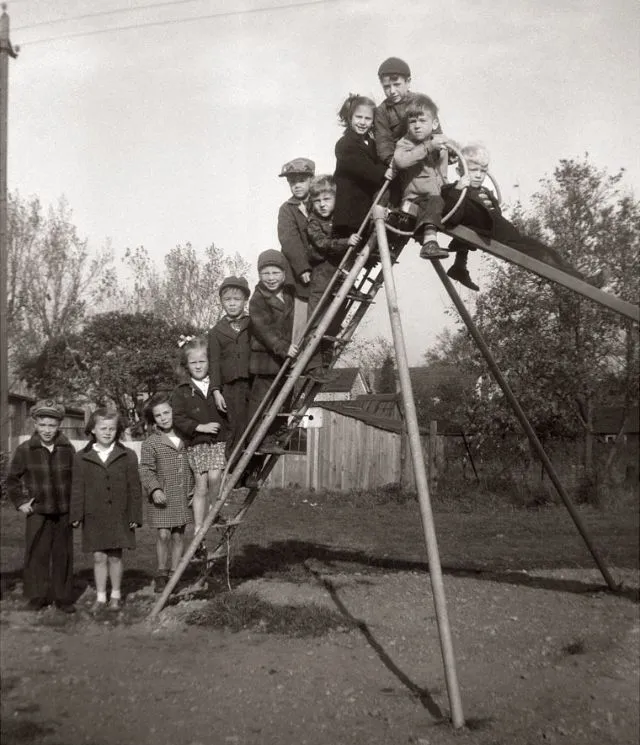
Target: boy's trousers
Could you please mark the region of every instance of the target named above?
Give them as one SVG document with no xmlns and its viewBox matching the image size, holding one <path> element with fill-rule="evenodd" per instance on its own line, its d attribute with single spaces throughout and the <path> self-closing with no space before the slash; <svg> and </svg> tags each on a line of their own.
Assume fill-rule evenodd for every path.
<svg viewBox="0 0 640 745">
<path fill-rule="evenodd" d="M 222 387 L 222 394 L 225 400 L 227 407 L 227 415 L 230 431 L 226 442 L 225 455 L 228 460 L 236 444 L 240 438 L 248 423 L 248 412 L 250 388 L 250 384 L 249 379 L 237 379 L 231 382 L 224 383 Z"/>
<path fill-rule="evenodd" d="M 73 536 L 68 514 L 46 514 L 32 513 L 26 517 L 25 559 L 23 572 L 24 594 L 28 599 L 50 599 L 63 603 L 71 602 L 73 571 Z"/>
<path fill-rule="evenodd" d="M 251 419 L 259 407 L 261 402 L 268 392 L 276 376 L 274 375 L 254 375 L 251 384 L 249 403 L 249 411 L 248 418 Z M 287 427 L 287 421 L 286 417 L 280 416 L 276 416 L 274 420 L 269 427 L 266 436 L 279 436 Z M 285 411 L 289 411 L 291 404 L 291 396 L 289 396 L 282 406 Z M 258 420 L 256 427 L 260 425 L 261 420 Z M 284 385 L 285 378 L 280 385 Z M 262 414 L 266 414 L 267 408 Z"/>
</svg>

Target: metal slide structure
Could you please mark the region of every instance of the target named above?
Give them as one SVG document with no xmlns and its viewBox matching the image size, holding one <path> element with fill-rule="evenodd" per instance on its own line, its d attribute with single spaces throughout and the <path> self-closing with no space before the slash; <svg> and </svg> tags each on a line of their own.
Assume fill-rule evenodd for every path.
<svg viewBox="0 0 640 745">
<path fill-rule="evenodd" d="M 230 458 L 219 493 L 199 530 L 151 611 L 151 618 L 160 613 L 206 534 L 213 528 L 216 538 L 205 576 L 219 557 L 225 556 L 229 540 L 253 503 L 280 455 L 260 452 L 260 445 L 276 418 L 284 418 L 279 445 L 285 446 L 298 427 L 322 385 L 305 375 L 306 368 L 321 342 L 333 344 L 333 362 L 351 338 L 379 290 L 384 284 L 392 331 L 408 435 L 428 556 L 428 562 L 453 726 L 457 728 L 464 724 L 439 559 L 428 485 L 393 274 L 393 266 L 409 238 L 408 233 L 392 237 L 392 247 L 388 241 L 388 232 L 400 233 L 386 224 L 387 209 L 376 205 L 391 180 L 389 174 L 358 234 L 367 238 L 363 246 L 349 249 L 304 330 L 296 357 L 285 360 L 275 380 Z M 474 323 L 439 261 L 434 260 L 433 265 L 523 428 L 576 525 L 610 589 L 618 588 L 597 551 L 549 459 Z M 632 320 L 639 321 L 638 308 L 555 268 L 495 241 L 486 240 L 466 227 L 448 228 L 443 231 L 480 249 L 532 271 Z M 240 502 L 236 502 L 237 490 L 248 478 L 251 484 Z M 234 503 L 235 514 L 221 515 L 222 507 Z"/>
</svg>

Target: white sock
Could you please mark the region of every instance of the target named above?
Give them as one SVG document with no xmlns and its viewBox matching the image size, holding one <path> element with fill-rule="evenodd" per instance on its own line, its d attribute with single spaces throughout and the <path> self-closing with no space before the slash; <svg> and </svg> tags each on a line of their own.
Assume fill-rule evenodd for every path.
<svg viewBox="0 0 640 745">
<path fill-rule="evenodd" d="M 108 602 L 107 601 L 107 595 L 106 591 L 97 591 L 97 602 L 104 603 Z"/>
<path fill-rule="evenodd" d="M 121 591 L 119 590 L 112 590 L 111 593 L 111 599 L 121 599 Z"/>
</svg>

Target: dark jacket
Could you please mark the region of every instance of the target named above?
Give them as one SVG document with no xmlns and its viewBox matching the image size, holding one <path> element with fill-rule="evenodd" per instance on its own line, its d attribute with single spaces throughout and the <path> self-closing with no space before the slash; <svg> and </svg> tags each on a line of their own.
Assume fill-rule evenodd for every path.
<svg viewBox="0 0 640 745">
<path fill-rule="evenodd" d="M 63 514 L 69 511 L 73 462 L 75 451 L 68 439 L 59 432 L 55 438 L 53 453 L 44 447 L 38 434 L 34 433 L 29 439 L 18 446 L 12 459 L 7 479 L 7 488 L 9 496 L 17 508 L 32 499 L 34 512 L 42 514 Z"/>
<path fill-rule="evenodd" d="M 308 298 L 309 291 L 308 286 L 302 283 L 300 278 L 303 273 L 310 271 L 309 256 L 309 249 L 306 232 L 306 227 L 308 220 L 307 210 L 309 205 L 305 203 L 301 207 L 301 203 L 293 197 L 279 207 L 277 230 L 282 252 L 288 260 L 291 270 L 292 277 L 287 279 L 288 283 L 292 281 L 295 286 L 296 296 L 303 299 Z"/>
<path fill-rule="evenodd" d="M 488 237 L 493 235 L 495 219 L 502 214 L 498 201 L 492 192 L 483 186 L 475 187 L 469 186 L 464 199 L 460 206 L 447 222 L 450 227 L 461 224 L 472 227 L 480 234 Z M 454 183 L 443 186 L 442 192 L 445 202 L 445 211 L 449 211 L 456 203 L 460 195 L 460 191 L 456 187 Z"/>
<path fill-rule="evenodd" d="M 208 338 L 209 344 L 209 370 L 212 389 L 221 389 L 223 384 L 237 380 L 249 378 L 249 357 L 250 353 L 249 316 L 243 316 L 236 321 L 240 328 L 238 334 L 232 327 L 229 320 L 225 315 L 209 332 Z"/>
<path fill-rule="evenodd" d="M 210 383 L 206 398 L 202 393 L 190 380 L 176 386 L 171 395 L 171 402 L 173 410 L 173 421 L 176 431 L 184 440 L 187 447 L 199 444 L 225 442 L 227 435 L 227 429 L 226 420 L 218 410 L 213 396 L 214 386 Z M 205 424 L 211 422 L 220 422 L 221 427 L 217 434 L 197 432 L 196 427 L 200 424 Z"/>
<path fill-rule="evenodd" d="M 554 249 L 538 240 L 523 234 L 509 221 L 503 217 L 497 200 L 491 191 L 483 186 L 479 187 L 469 187 L 462 203 L 446 224 L 451 227 L 461 224 L 474 229 L 479 235 L 492 238 L 538 260 L 556 267 L 575 277 L 584 280 L 585 276 Z M 443 196 L 445 200 L 445 211 L 452 209 L 460 195 L 454 184 L 443 187 Z M 455 237 L 448 248 L 453 251 L 466 250 L 470 246 Z"/>
<path fill-rule="evenodd" d="M 386 168 L 376 154 L 376 146 L 371 138 L 365 139 L 349 129 L 335 145 L 336 165 L 334 176 L 336 184 L 336 204 L 333 216 L 333 229 L 335 235 L 344 237 L 356 232 L 366 216 L 376 194 L 383 184 Z"/>
<path fill-rule="evenodd" d="M 415 94 L 409 93 L 405 100 L 395 105 L 386 99 L 376 108 L 374 118 L 374 132 L 378 157 L 384 163 L 388 165 L 393 156 L 396 143 L 405 135 L 406 129 L 405 117 L 407 109 Z M 441 134 L 442 130 L 439 125 L 433 133 Z"/>
<path fill-rule="evenodd" d="M 338 238 L 332 237 L 332 232 L 333 222 L 332 218 L 324 218 L 312 213 L 307 227 L 307 231 L 311 250 L 310 257 L 312 265 L 316 266 L 322 262 L 327 261 L 336 266 L 340 265 L 342 258 L 348 249 L 348 238 Z"/>
<path fill-rule="evenodd" d="M 74 456 L 73 477 L 69 521 L 81 521 L 83 526 L 83 548 L 85 552 L 122 548 L 135 548 L 135 532 L 128 526 L 132 522 L 142 526 L 142 502 L 137 455 L 131 450 L 118 442 L 104 464 L 90 443 Z"/>
<path fill-rule="evenodd" d="M 291 344 L 293 325 L 294 296 L 292 288 L 285 285 L 282 290 L 284 300 L 278 299 L 277 294 L 269 291 L 262 284 L 258 283 L 250 300 L 249 305 L 251 343 L 250 366 L 250 372 L 254 375 L 276 375 L 284 360 Z"/>
</svg>

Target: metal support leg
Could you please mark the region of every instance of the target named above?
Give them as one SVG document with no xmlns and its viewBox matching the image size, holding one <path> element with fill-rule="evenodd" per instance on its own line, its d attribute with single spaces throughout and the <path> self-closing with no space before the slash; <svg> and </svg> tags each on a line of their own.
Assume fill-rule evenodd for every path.
<svg viewBox="0 0 640 745">
<path fill-rule="evenodd" d="M 620 587 L 614 580 L 592 541 L 581 518 L 563 485 L 558 475 L 528 419 L 497 364 L 491 352 L 441 264 L 438 259 L 432 262 L 437 273 L 463 320 L 468 330 L 485 359 L 496 381 L 499 385 L 512 408 L 531 444 L 541 461 L 550 479 L 554 485 L 610 589 L 616 591 Z"/>
<path fill-rule="evenodd" d="M 408 361 L 399 311 L 390 255 L 384 221 L 385 209 L 376 206 L 373 213 L 391 325 L 410 447 L 412 458 L 428 557 L 428 563 L 432 587 L 452 720 L 454 728 L 464 727 L 464 718 L 458 683 L 440 561 L 430 500 L 428 483 L 422 449 L 415 405 L 410 378 Z"/>
</svg>

